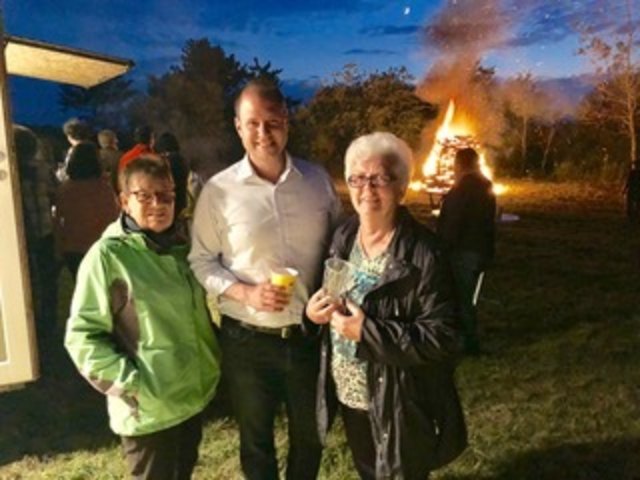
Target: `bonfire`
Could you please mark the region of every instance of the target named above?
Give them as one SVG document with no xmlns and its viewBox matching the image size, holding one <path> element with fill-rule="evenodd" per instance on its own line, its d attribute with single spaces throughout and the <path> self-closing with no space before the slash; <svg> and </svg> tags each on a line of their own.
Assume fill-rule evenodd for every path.
<svg viewBox="0 0 640 480">
<path fill-rule="evenodd" d="M 480 167 L 483 175 L 492 180 L 493 174 L 486 161 L 486 157 L 481 144 L 475 137 L 471 122 L 465 120 L 460 116 L 454 119 L 456 112 L 455 102 L 451 99 L 442 123 L 437 130 L 433 147 L 429 153 L 422 167 L 422 180 L 413 181 L 410 186 L 414 191 L 426 191 L 434 203 L 433 196 L 442 196 L 450 189 L 454 182 L 454 172 L 453 168 L 455 155 L 458 150 L 465 148 L 474 148 L 479 154 Z M 503 186 L 494 184 L 494 192 L 497 194 L 504 190 Z"/>
</svg>

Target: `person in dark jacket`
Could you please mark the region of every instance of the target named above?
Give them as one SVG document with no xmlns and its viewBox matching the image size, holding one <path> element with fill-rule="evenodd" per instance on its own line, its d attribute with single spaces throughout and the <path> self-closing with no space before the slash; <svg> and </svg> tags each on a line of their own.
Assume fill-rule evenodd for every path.
<svg viewBox="0 0 640 480">
<path fill-rule="evenodd" d="M 475 354 L 480 352 L 477 330 L 477 320 L 475 304 L 476 291 L 481 276 L 494 256 L 496 201 L 491 181 L 481 174 L 477 152 L 471 148 L 464 148 L 456 153 L 454 164 L 455 183 L 449 192 L 445 195 L 437 225 L 437 232 L 450 259 L 463 328 L 466 353 Z"/>
<path fill-rule="evenodd" d="M 176 137 L 170 132 L 165 132 L 158 137 L 155 144 L 155 152 L 168 161 L 170 166 L 175 183 L 176 197 L 175 205 L 176 217 L 180 217 L 187 206 L 187 202 L 188 191 L 187 186 L 189 174 L 189 168 L 186 159 L 181 155 L 179 142 Z"/>
<path fill-rule="evenodd" d="M 311 297 L 306 310 L 311 329 L 316 325 L 323 340 L 318 388 L 317 415 L 321 438 L 325 437 L 336 409 L 340 410 L 356 469 L 362 479 L 382 479 L 425 480 L 431 471 L 453 460 L 464 450 L 467 440 L 465 423 L 454 381 L 454 360 L 461 344 L 453 296 L 453 285 L 445 263 L 438 252 L 435 235 L 411 216 L 401 204 L 411 176 L 412 154 L 406 143 L 390 133 L 378 132 L 355 139 L 346 152 L 345 174 L 352 203 L 357 214 L 335 230 L 329 256 L 349 261 L 352 279 L 343 306 L 323 288 Z"/>
<path fill-rule="evenodd" d="M 640 161 L 636 160 L 629 171 L 623 191 L 626 197 L 626 209 L 627 217 L 630 222 L 638 222 L 640 219 Z"/>
</svg>

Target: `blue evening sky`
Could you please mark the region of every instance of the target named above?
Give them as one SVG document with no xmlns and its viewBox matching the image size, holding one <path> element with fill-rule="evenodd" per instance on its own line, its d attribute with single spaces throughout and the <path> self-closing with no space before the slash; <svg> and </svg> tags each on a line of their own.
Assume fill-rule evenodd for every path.
<svg viewBox="0 0 640 480">
<path fill-rule="evenodd" d="M 419 81 L 442 51 L 425 46 L 425 29 L 438 23 L 445 8 L 467 25 L 483 27 L 497 20 L 484 17 L 477 6 L 501 7 L 503 31 L 481 51 L 484 65 L 496 67 L 497 75 L 504 77 L 526 70 L 539 77 L 566 77 L 587 72 L 591 67 L 584 58 L 577 56 L 578 38 L 574 28 L 577 21 L 602 17 L 603 8 L 617 7 L 624 1 L 516 0 L 262 0 L 207 1 L 203 0 L 83 0 L 2 0 L 6 30 L 11 34 L 132 59 L 136 64 L 132 74 L 142 88 L 147 74 L 161 74 L 178 61 L 186 39 L 206 37 L 243 61 L 250 63 L 255 56 L 263 63 L 270 61 L 274 67 L 284 69 L 281 76 L 288 84 L 329 81 L 332 73 L 340 71 L 346 63 L 354 63 L 365 72 L 405 66 Z M 11 83 L 15 117 L 19 121 L 33 123 L 56 122 L 66 116 L 57 110 L 57 85 L 14 78 Z M 605 21 L 596 28 L 607 28 Z"/>
</svg>

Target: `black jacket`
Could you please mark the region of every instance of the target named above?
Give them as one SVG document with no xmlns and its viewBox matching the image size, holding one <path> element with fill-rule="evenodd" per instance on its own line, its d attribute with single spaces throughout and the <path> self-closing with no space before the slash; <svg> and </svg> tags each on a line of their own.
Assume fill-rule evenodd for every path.
<svg viewBox="0 0 640 480">
<path fill-rule="evenodd" d="M 495 196 L 492 191 L 492 183 L 479 173 L 469 173 L 460 179 L 445 196 L 439 217 L 437 230 L 445 248 L 453 252 L 468 251 L 478 253 L 486 260 L 490 260 L 494 257 L 496 201 Z"/>
<path fill-rule="evenodd" d="M 435 249 L 435 237 L 429 229 L 416 221 L 405 208 L 401 206 L 394 238 L 390 246 L 391 257 L 379 284 L 364 297 L 362 308 L 366 315 L 361 341 L 357 349 L 357 357 L 368 362 L 369 415 L 373 428 L 373 436 L 377 451 L 377 479 L 424 479 L 428 472 L 453 460 L 464 450 L 467 441 L 465 423 L 454 381 L 454 356 L 459 350 L 458 324 L 452 301 L 452 287 L 447 268 Z M 322 351 L 318 390 L 317 414 L 321 438 L 325 438 L 337 406 L 334 383 L 330 372 L 330 334 L 328 326 L 321 326 Z M 335 231 L 330 255 L 348 259 L 359 225 L 358 217 L 353 217 Z"/>
</svg>

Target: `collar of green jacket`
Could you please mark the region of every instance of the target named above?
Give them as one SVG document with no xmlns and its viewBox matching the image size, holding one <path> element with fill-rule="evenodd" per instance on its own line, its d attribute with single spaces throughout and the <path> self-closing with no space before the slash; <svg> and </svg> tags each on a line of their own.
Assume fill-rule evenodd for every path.
<svg viewBox="0 0 640 480">
<path fill-rule="evenodd" d="M 140 229 L 132 218 L 122 213 L 119 218 L 110 224 L 102 234 L 102 238 L 118 239 L 125 242 L 133 248 L 144 249 L 149 249 L 159 254 L 179 253 L 188 250 L 188 243 L 186 239 L 174 225 L 170 230 L 161 234 L 151 235 L 147 232 Z"/>
</svg>

